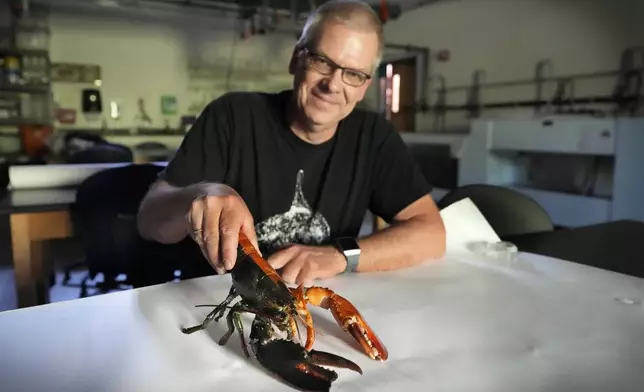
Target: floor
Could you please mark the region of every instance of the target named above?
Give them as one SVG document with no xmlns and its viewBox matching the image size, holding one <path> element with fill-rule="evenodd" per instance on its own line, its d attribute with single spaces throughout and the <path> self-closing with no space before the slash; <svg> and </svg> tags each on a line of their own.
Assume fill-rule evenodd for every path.
<svg viewBox="0 0 644 392">
<path fill-rule="evenodd" d="M 2 266 L 0 269 L 0 312 L 15 309 L 17 304 L 15 292 L 15 288 L 13 270 L 10 266 Z M 56 279 L 56 283 L 50 290 L 50 296 L 51 302 L 57 302 L 71 300 L 79 298 L 80 288 L 62 286 L 62 282 L 64 275 L 62 270 L 57 273 Z M 85 275 L 84 271 L 76 272 L 71 275 L 70 284 L 79 282 Z"/>
<path fill-rule="evenodd" d="M 49 258 L 56 272 L 56 284 L 50 288 L 50 302 L 57 302 L 71 300 L 79 298 L 81 288 L 63 286 L 64 268 L 82 259 L 83 254 L 80 245 L 73 239 L 51 241 Z M 0 219 L 0 312 L 15 309 L 17 304 L 11 254 L 9 223 L 7 217 L 3 216 Z M 87 275 L 85 270 L 80 269 L 74 271 L 71 275 L 69 284 L 79 283 Z M 361 236 L 369 234 L 371 230 L 371 216 L 367 216 L 360 232 Z M 94 294 L 90 289 L 89 294 Z M 97 281 L 101 279 L 99 274 Z"/>
</svg>

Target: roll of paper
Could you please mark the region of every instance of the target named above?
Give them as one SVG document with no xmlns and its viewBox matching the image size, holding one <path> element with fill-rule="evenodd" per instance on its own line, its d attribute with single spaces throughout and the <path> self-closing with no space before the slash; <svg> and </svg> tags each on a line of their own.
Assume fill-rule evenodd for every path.
<svg viewBox="0 0 644 392">
<path fill-rule="evenodd" d="M 59 188 L 74 187 L 79 185 L 86 179 L 94 174 L 104 170 L 131 165 L 133 163 L 97 163 L 95 164 L 60 164 L 38 165 L 23 165 L 11 166 L 9 169 L 9 188 L 13 190 L 24 189 Z M 165 165 L 167 162 L 155 162 L 152 164 L 158 164 Z"/>
</svg>

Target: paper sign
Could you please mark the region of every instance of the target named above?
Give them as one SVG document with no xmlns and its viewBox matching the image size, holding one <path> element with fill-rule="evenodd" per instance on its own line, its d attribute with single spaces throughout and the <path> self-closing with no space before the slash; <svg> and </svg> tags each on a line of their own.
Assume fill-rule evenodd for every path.
<svg viewBox="0 0 644 392">
<path fill-rule="evenodd" d="M 177 114 L 178 109 L 177 106 L 177 100 L 175 96 L 169 95 L 165 95 L 161 97 L 161 111 L 163 115 L 173 115 Z"/>
</svg>

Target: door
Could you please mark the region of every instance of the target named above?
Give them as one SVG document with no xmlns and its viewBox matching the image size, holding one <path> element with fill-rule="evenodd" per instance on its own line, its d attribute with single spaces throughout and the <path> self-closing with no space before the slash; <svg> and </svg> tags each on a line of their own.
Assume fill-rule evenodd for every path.
<svg viewBox="0 0 644 392">
<path fill-rule="evenodd" d="M 394 61 L 382 64 L 379 74 L 381 75 L 380 81 L 381 95 L 380 93 L 381 106 L 387 119 L 389 119 L 399 132 L 411 132 L 415 131 L 415 116 L 416 110 L 415 106 L 416 96 L 416 58 L 414 57 Z"/>
</svg>

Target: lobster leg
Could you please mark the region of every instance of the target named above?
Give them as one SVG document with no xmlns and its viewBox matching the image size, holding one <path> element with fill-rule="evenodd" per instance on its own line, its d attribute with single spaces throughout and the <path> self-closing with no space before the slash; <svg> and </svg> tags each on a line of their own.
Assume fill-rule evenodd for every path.
<svg viewBox="0 0 644 392">
<path fill-rule="evenodd" d="M 327 288 L 314 286 L 306 289 L 301 285 L 296 288 L 291 290 L 298 303 L 298 307 L 304 308 L 308 303 L 331 311 L 336 321 L 343 329 L 351 334 L 358 342 L 368 356 L 373 359 L 383 361 L 388 358 L 388 353 L 387 349 L 364 319 L 357 309 L 345 298 L 339 295 Z M 307 326 L 307 330 L 308 334 L 305 349 L 311 350 L 314 340 L 314 331 L 312 326 Z"/>
<path fill-rule="evenodd" d="M 227 316 L 227 320 L 228 330 L 219 340 L 218 344 L 222 346 L 225 345 L 234 332 L 235 328 L 236 328 L 240 337 L 242 348 L 246 356 L 250 357 L 247 347 L 243 332 L 243 324 L 241 318 L 241 313 L 247 311 L 244 307 L 238 304 L 237 304 L 232 307 Z"/>
<path fill-rule="evenodd" d="M 308 301 L 302 283 L 296 288 L 289 288 L 294 298 L 298 313 L 302 318 L 306 327 L 307 331 L 307 339 L 305 345 L 306 350 L 310 351 L 314 343 L 315 337 L 315 329 L 314 329 L 312 317 L 307 307 Z"/>
<path fill-rule="evenodd" d="M 217 321 L 224 315 L 225 311 L 228 306 L 238 295 L 233 286 L 229 292 L 228 296 L 218 305 L 217 305 L 213 311 L 209 313 L 201 324 L 186 328 L 182 328 L 182 332 L 186 334 L 190 334 L 200 330 L 204 330 L 212 321 Z"/>
</svg>

